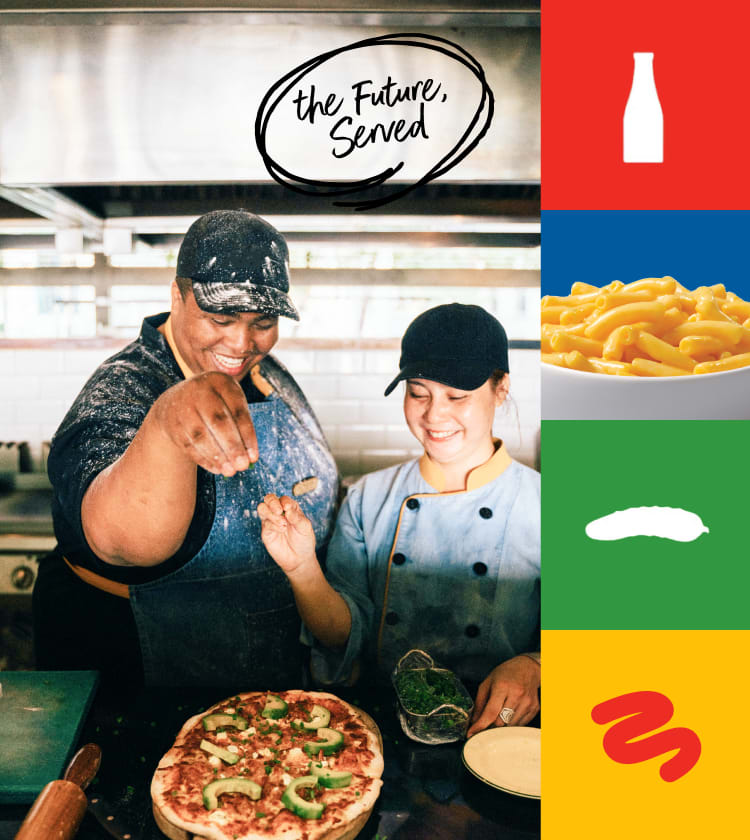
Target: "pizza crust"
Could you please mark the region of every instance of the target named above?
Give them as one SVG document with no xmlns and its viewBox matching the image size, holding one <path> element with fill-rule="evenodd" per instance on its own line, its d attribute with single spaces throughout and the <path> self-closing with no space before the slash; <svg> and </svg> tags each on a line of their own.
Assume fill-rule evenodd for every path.
<svg viewBox="0 0 750 840">
<path fill-rule="evenodd" d="M 245 831 L 241 834 L 221 808 L 200 813 L 201 820 L 187 818 L 176 810 L 172 796 L 177 765 L 182 768 L 182 774 L 189 772 L 191 756 L 196 755 L 201 769 L 205 770 L 207 757 L 186 744 L 196 730 L 202 732 L 202 719 L 207 715 L 234 705 L 235 697 L 220 702 L 187 720 L 180 730 L 173 745 L 160 761 L 153 778 L 151 788 L 154 818 L 160 830 L 171 840 L 228 840 L 236 835 L 238 840 L 321 840 L 353 840 L 369 819 L 380 791 L 383 768 L 382 737 L 374 720 L 363 711 L 329 693 L 321 692 L 290 691 L 278 693 L 290 704 L 301 701 L 326 705 L 325 700 L 342 707 L 353 717 L 354 737 L 365 742 L 364 750 L 353 750 L 349 755 L 346 747 L 334 757 L 334 763 L 341 758 L 356 761 L 355 786 L 361 797 L 345 805 L 347 788 L 325 789 L 321 795 L 328 800 L 331 815 L 336 814 L 336 825 L 326 825 L 326 820 L 302 820 L 284 809 L 276 818 L 282 823 L 277 831 L 268 827 L 263 832 Z M 239 695 L 240 703 L 259 702 L 267 697 L 267 692 L 252 692 Z M 202 802 L 202 783 L 189 793 L 191 800 Z M 365 755 L 370 757 L 364 762 L 358 761 Z M 291 733 L 288 719 L 285 727 Z M 268 721 L 278 726 L 281 721 Z M 274 808 L 279 798 L 273 797 Z M 259 799 L 258 810 L 263 807 Z M 344 797 L 343 803 L 336 798 Z"/>
<path fill-rule="evenodd" d="M 170 822 L 161 812 L 154 802 L 153 807 L 153 815 L 159 829 L 171 840 L 202 840 L 209 835 L 200 835 L 179 827 Z M 322 836 L 320 840 L 354 840 L 365 826 L 372 812 L 372 806 L 368 811 L 363 813 L 348 826 L 332 829 L 326 834 Z M 268 840 L 267 836 L 264 840 Z"/>
</svg>

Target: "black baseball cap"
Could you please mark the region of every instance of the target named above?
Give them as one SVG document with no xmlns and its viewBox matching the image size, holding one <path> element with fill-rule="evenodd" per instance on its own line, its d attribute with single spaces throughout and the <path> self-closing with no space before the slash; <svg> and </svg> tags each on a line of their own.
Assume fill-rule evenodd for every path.
<svg viewBox="0 0 750 840">
<path fill-rule="evenodd" d="M 198 218 L 187 230 L 179 251 L 176 270 L 178 276 L 191 279 L 196 303 L 204 311 L 215 313 L 258 312 L 280 315 L 299 320 L 298 312 L 287 294 L 289 289 L 289 255 L 285 239 L 275 228 L 259 216 L 243 210 L 220 210 L 210 212 Z"/>
<path fill-rule="evenodd" d="M 496 369 L 508 373 L 508 340 L 504 329 L 498 320 L 480 306 L 452 303 L 435 307 L 419 315 L 407 328 L 401 344 L 400 372 L 385 390 L 386 397 L 401 380 L 417 378 L 430 380 L 465 391 L 475 390 L 485 383 Z"/>
</svg>

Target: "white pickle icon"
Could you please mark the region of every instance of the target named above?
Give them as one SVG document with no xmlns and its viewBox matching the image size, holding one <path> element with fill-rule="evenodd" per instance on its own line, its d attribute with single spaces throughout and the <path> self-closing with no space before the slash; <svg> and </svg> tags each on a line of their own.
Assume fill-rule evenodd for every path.
<svg viewBox="0 0 750 840">
<path fill-rule="evenodd" d="M 609 541 L 618 540 L 636 536 L 654 536 L 680 542 L 689 542 L 710 531 L 697 514 L 678 508 L 654 506 L 649 507 L 643 506 L 617 511 L 587 523 L 585 530 L 587 536 L 593 540 Z"/>
<path fill-rule="evenodd" d="M 663 163 L 663 115 L 654 79 L 653 64 L 654 52 L 635 52 L 633 79 L 623 118 L 623 162 L 628 163 Z"/>
</svg>

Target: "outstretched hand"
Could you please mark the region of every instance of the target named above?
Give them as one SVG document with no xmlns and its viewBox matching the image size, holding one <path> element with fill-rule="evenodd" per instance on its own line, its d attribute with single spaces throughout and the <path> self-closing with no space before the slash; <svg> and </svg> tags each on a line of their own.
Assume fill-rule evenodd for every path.
<svg viewBox="0 0 750 840">
<path fill-rule="evenodd" d="M 226 374 L 211 370 L 172 386 L 157 399 L 149 413 L 165 437 L 189 460 L 213 474 L 231 476 L 246 469 L 258 459 L 258 448 L 255 430 L 250 415 L 246 398 L 239 384 Z"/>
<path fill-rule="evenodd" d="M 492 725 L 499 726 L 522 726 L 530 722 L 539 711 L 539 690 L 541 678 L 541 669 L 539 664 L 529 657 L 519 655 L 497 666 L 480 685 L 477 694 L 472 722 L 467 733 L 468 737 Z M 513 714 L 507 723 L 499 717 L 504 708 L 513 710 Z"/>
<path fill-rule="evenodd" d="M 262 523 L 261 538 L 269 554 L 287 575 L 292 574 L 312 560 L 317 564 L 315 553 L 315 537 L 312 524 L 302 511 L 298 503 L 288 496 L 279 497 L 274 494 L 267 494 L 258 506 L 257 511 Z"/>
</svg>

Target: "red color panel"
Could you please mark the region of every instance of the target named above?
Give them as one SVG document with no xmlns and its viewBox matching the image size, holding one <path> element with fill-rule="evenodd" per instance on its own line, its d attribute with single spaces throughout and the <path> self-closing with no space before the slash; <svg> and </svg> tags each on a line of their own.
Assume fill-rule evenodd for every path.
<svg viewBox="0 0 750 840">
<path fill-rule="evenodd" d="M 673 0 L 642 0 L 603 2 L 599 0 L 548 0 L 542 4 L 542 205 L 544 209 L 747 209 L 750 205 L 750 2 L 735 0 L 713 5 Z M 633 76 L 633 51 L 654 52 L 654 75 L 664 117 L 664 162 L 660 164 L 622 163 L 622 119 Z"/>
</svg>

